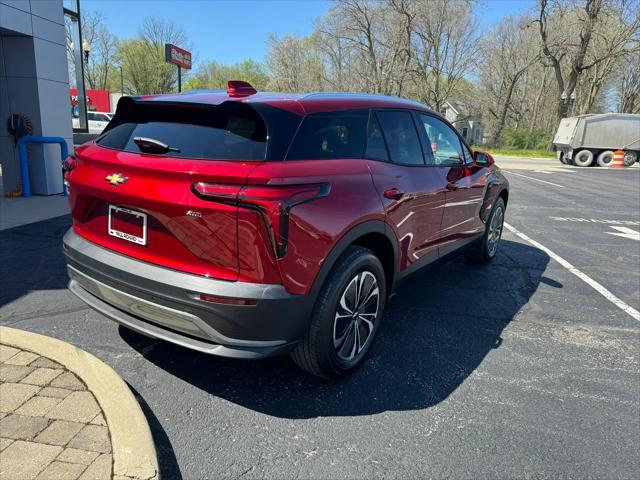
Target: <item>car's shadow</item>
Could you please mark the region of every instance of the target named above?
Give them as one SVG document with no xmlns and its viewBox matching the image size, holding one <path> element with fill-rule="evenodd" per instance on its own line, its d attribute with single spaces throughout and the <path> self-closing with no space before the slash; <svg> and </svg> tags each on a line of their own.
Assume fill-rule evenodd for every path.
<svg viewBox="0 0 640 480">
<path fill-rule="evenodd" d="M 542 276 L 550 258 L 544 252 L 524 244 L 503 240 L 500 253 L 490 266 L 469 266 L 461 256 L 409 279 L 389 304 L 378 336 L 365 364 L 351 375 L 338 381 L 328 382 L 317 379 L 297 369 L 286 356 L 260 361 L 242 361 L 211 356 L 145 337 L 122 327 L 120 333 L 123 339 L 157 366 L 207 392 L 250 409 L 274 416 L 293 419 L 323 416 L 344 416 L 365 415 L 392 410 L 422 409 L 439 403 L 453 392 L 479 365 L 488 353 L 502 344 L 501 332 L 527 302 L 541 281 L 561 289 L 557 281 Z"/>
</svg>

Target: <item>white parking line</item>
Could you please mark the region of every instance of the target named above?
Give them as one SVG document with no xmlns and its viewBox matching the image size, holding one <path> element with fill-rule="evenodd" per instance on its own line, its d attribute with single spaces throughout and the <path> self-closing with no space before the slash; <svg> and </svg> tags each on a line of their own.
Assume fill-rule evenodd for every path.
<svg viewBox="0 0 640 480">
<path fill-rule="evenodd" d="M 522 177 L 536 181 L 554 186 L 561 188 L 564 188 L 564 186 L 551 182 L 524 175 L 508 170 L 506 170 L 508 174 L 513 175 L 521 176 Z"/>
<path fill-rule="evenodd" d="M 575 267 L 569 262 L 558 255 L 543 245 L 532 239 L 509 224 L 505 222 L 504 225 L 508 230 L 535 247 L 543 251 L 573 274 L 589 285 L 597 292 L 636 320 L 640 322 L 640 312 L 623 301 L 612 293 L 602 285 Z"/>
</svg>

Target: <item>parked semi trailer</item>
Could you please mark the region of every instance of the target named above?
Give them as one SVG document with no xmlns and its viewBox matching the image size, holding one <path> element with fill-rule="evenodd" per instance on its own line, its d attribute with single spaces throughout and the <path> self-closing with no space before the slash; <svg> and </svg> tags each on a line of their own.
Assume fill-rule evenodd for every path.
<svg viewBox="0 0 640 480">
<path fill-rule="evenodd" d="M 558 158 L 562 163 L 585 167 L 593 165 L 595 160 L 598 166 L 606 167 L 610 165 L 613 159 L 613 155 L 616 150 L 621 150 L 625 152 L 624 162 L 626 166 L 632 165 L 640 156 L 640 114 L 630 114 L 608 113 L 606 114 L 589 114 L 566 118 L 562 119 L 553 141 L 557 151 Z"/>
</svg>

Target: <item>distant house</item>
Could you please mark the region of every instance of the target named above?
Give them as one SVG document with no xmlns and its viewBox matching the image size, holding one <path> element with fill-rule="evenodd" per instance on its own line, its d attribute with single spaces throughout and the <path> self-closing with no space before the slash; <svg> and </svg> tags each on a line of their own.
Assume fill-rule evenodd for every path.
<svg viewBox="0 0 640 480">
<path fill-rule="evenodd" d="M 484 128 L 479 117 L 475 114 L 462 102 L 450 101 L 446 101 L 444 107 L 444 115 L 447 120 L 452 123 L 463 137 L 468 143 L 478 145 L 485 144 L 486 140 L 484 134 Z"/>
</svg>

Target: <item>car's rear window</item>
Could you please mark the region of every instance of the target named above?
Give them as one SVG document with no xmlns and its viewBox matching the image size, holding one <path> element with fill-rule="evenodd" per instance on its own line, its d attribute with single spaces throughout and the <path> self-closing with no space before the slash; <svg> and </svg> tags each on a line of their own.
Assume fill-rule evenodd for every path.
<svg viewBox="0 0 640 480">
<path fill-rule="evenodd" d="M 140 149 L 134 141 L 136 137 L 149 138 L 165 144 L 176 150 L 160 154 L 161 156 L 197 159 L 228 160 L 264 160 L 267 146 L 267 128 L 259 114 L 253 109 L 245 105 L 235 103 L 212 107 L 181 105 L 144 105 L 128 106 L 116 114 L 108 130 L 95 141 L 101 146 L 129 152 L 140 153 Z"/>
<path fill-rule="evenodd" d="M 315 114 L 305 117 L 297 132 L 287 155 L 287 160 L 324 159 L 363 158 L 366 136 L 368 115 L 367 111 L 354 110 L 352 111 Z"/>
</svg>

